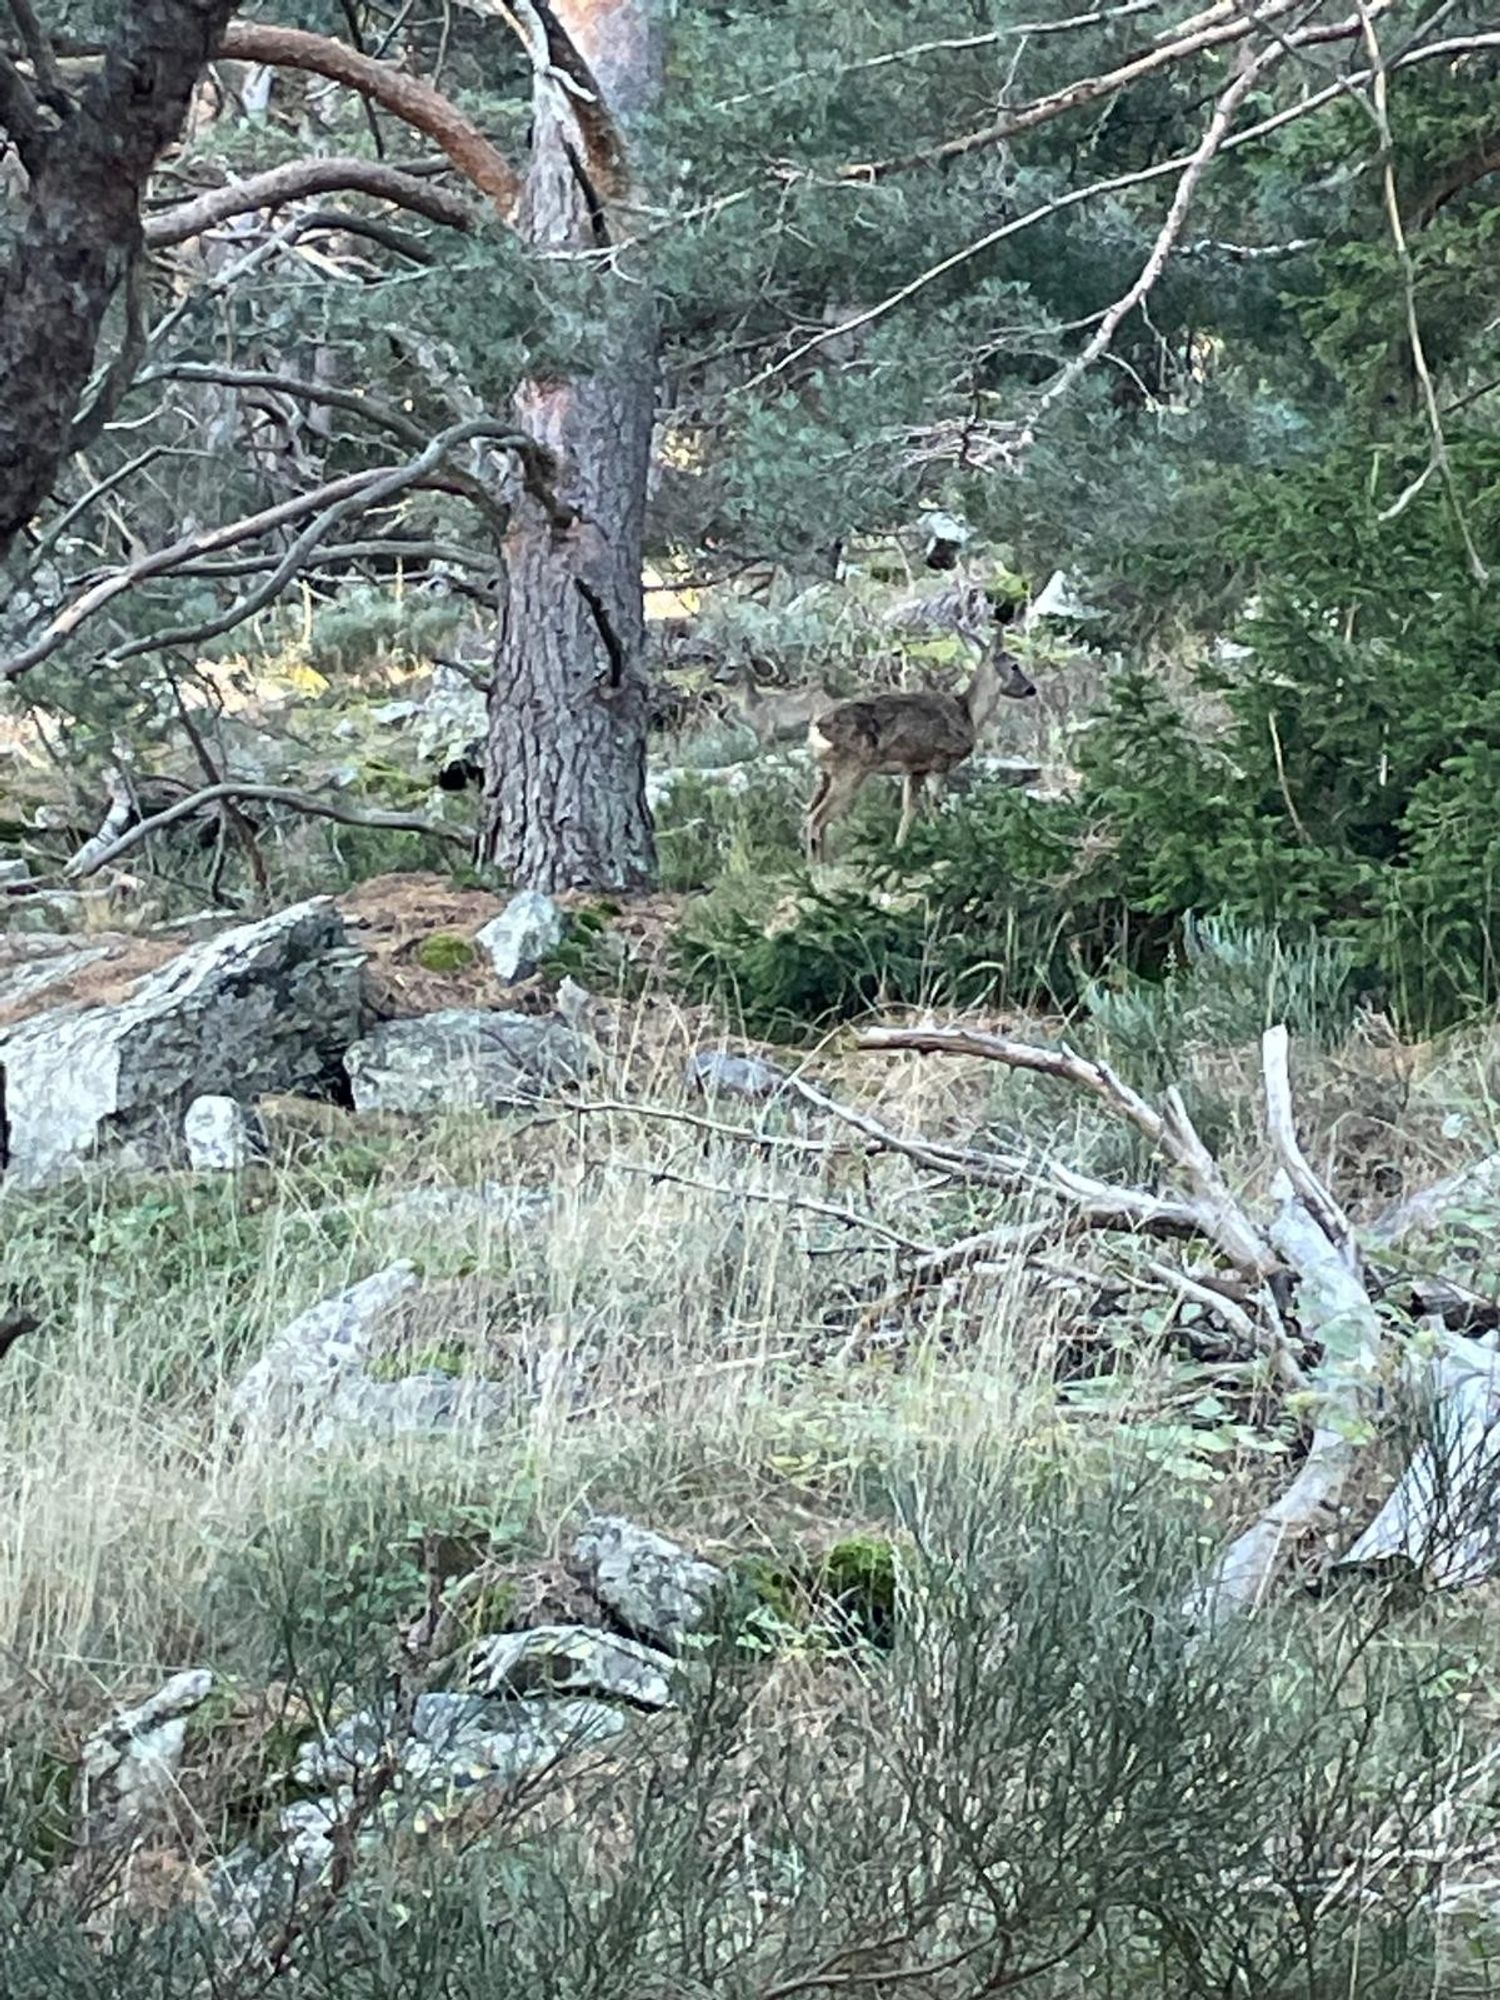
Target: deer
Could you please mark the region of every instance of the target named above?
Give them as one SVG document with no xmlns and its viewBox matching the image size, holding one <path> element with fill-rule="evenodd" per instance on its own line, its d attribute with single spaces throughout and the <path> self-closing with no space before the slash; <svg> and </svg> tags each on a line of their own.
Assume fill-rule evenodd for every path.
<svg viewBox="0 0 1500 2000">
<path fill-rule="evenodd" d="M 715 679 L 728 690 L 729 705 L 755 736 L 762 750 L 777 742 L 792 741 L 805 736 L 809 727 L 835 703 L 835 697 L 822 687 L 765 689 L 757 682 L 748 666 L 732 665 L 721 669 Z"/>
<path fill-rule="evenodd" d="M 957 695 L 933 690 L 872 695 L 835 703 L 810 722 L 807 741 L 820 775 L 807 814 L 806 838 L 809 861 L 822 861 L 830 822 L 847 812 L 868 777 L 879 774 L 900 775 L 903 781 L 903 801 L 895 845 L 904 845 L 918 811 L 924 807 L 923 787 L 929 778 L 939 779 L 969 758 L 1003 698 L 1033 697 L 1037 690 L 997 631 L 981 658 L 967 687 Z"/>
</svg>

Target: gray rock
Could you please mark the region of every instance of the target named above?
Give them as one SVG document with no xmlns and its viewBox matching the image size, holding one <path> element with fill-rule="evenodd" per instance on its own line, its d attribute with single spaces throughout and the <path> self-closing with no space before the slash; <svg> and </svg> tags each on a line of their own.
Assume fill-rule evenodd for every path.
<svg viewBox="0 0 1500 2000">
<path fill-rule="evenodd" d="M 561 1082 L 579 1079 L 592 1065 L 588 1044 L 557 1018 L 467 1009 L 450 1009 L 415 1018 L 386 1022 L 346 1051 L 345 1062 L 356 1110 L 413 1113 L 448 1108 L 493 1108 L 518 1099 L 528 1099 Z"/>
<path fill-rule="evenodd" d="M 308 1431 L 324 1420 L 337 1391 L 365 1380 L 366 1364 L 383 1315 L 417 1281 L 411 1265 L 402 1261 L 311 1307 L 282 1330 L 236 1385 L 230 1397 L 230 1416 L 253 1438 L 277 1437 Z"/>
<path fill-rule="evenodd" d="M 727 1095 L 751 1101 L 765 1101 L 774 1097 L 786 1087 L 786 1074 L 761 1058 L 708 1050 L 698 1052 L 688 1062 L 685 1073 L 686 1083 L 706 1096 Z"/>
<path fill-rule="evenodd" d="M 118 1714 L 84 1744 L 81 1769 L 84 1820 L 91 1837 L 120 1834 L 137 1825 L 174 1792 L 185 1739 L 186 1717 L 206 1699 L 215 1684 L 213 1674 L 204 1668 L 176 1673 L 154 1694 L 134 1708 Z"/>
<path fill-rule="evenodd" d="M 685 1636 L 702 1626 L 713 1598 L 726 1581 L 724 1572 L 673 1542 L 620 1516 L 599 1516 L 589 1521 L 576 1539 L 571 1550 L 573 1567 L 601 1602 L 626 1629 L 650 1645 L 675 1654 Z"/>
<path fill-rule="evenodd" d="M 401 727 L 423 715 L 423 704 L 409 699 L 396 699 L 375 706 L 370 712 L 371 721 L 383 727 Z"/>
<path fill-rule="evenodd" d="M 512 897 L 503 912 L 477 932 L 476 943 L 487 953 L 498 979 L 505 985 L 527 977 L 561 943 L 565 927 L 564 915 L 551 897 L 534 890 L 523 890 Z"/>
<path fill-rule="evenodd" d="M 469 1682 L 484 1694 L 524 1696 L 539 1693 L 597 1697 L 660 1710 L 672 1702 L 672 1678 L 676 1664 L 670 1656 L 633 1640 L 588 1627 L 555 1625 L 490 1635 L 479 1642 L 471 1658 Z"/>
<path fill-rule="evenodd" d="M 25 859 L 17 857 L 0 857 L 0 887 L 8 887 L 28 882 L 32 879 L 30 866 Z"/>
<path fill-rule="evenodd" d="M 108 957 L 113 949 L 128 941 L 121 934 L 110 934 L 83 943 L 75 936 L 54 932 L 22 932 L 0 935 L 0 1008 L 8 1009 L 34 999 L 51 987 L 63 985 L 89 966 Z"/>
<path fill-rule="evenodd" d="M 308 1432 L 308 1443 L 320 1449 L 357 1437 L 388 1438 L 467 1434 L 475 1436 L 497 1428 L 514 1415 L 516 1398 L 499 1386 L 481 1378 L 452 1376 L 435 1370 L 421 1371 L 392 1380 L 376 1380 L 361 1370 L 348 1370 L 335 1380 Z"/>
<path fill-rule="evenodd" d="M 117 1005 L 54 1009 L 0 1034 L 0 1069 L 4 1074 L 10 1157 L 7 1172 L 30 1186 L 73 1172 L 106 1146 L 127 1146 L 147 1164 L 173 1157 L 185 1110 L 195 1096 L 232 1091 L 244 1098 L 318 1085 L 362 1027 L 362 955 L 346 948 L 341 917 L 330 899 L 316 899 L 196 945 L 139 983 L 130 997 Z"/>
<path fill-rule="evenodd" d="M 341 1724 L 318 1743 L 302 1746 L 293 1776 L 302 1785 L 352 1786 L 384 1756 L 396 1756 L 408 1795 L 414 1788 L 438 1795 L 455 1783 L 510 1781 L 546 1766 L 572 1751 L 620 1734 L 627 1720 L 619 1710 L 592 1700 L 495 1701 L 469 1695 L 431 1693 L 418 1696 L 410 1728 L 403 1735 L 397 1727 L 394 1709 L 364 1710 Z"/>
<path fill-rule="evenodd" d="M 258 1120 L 234 1098 L 222 1095 L 206 1095 L 194 1099 L 184 1116 L 183 1133 L 190 1167 L 197 1171 L 233 1171 L 246 1167 L 265 1154 L 265 1134 Z"/>
</svg>

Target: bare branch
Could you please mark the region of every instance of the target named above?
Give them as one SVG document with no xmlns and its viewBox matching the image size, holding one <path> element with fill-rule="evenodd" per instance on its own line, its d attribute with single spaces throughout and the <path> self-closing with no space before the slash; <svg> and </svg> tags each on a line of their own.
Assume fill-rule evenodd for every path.
<svg viewBox="0 0 1500 2000">
<path fill-rule="evenodd" d="M 1295 1191 L 1331 1243 L 1356 1272 L 1359 1268 L 1359 1255 L 1353 1227 L 1347 1215 L 1307 1162 L 1296 1136 L 1289 1071 L 1289 1035 L 1284 1023 L 1265 1030 L 1262 1047 L 1268 1135 L 1279 1163 Z"/>
<path fill-rule="evenodd" d="M 264 803 L 354 826 L 411 832 L 439 838 L 469 850 L 472 846 L 471 834 L 413 814 L 390 812 L 362 812 L 343 803 L 279 786 L 228 781 L 186 795 L 170 806 L 114 835 L 106 844 L 102 837 L 105 830 L 69 863 L 66 872 L 69 879 L 81 879 L 118 860 L 156 833 L 219 802 Z"/>
<path fill-rule="evenodd" d="M 1199 1233 L 1216 1245 L 1232 1264 L 1254 1282 L 1262 1282 L 1279 1268 L 1279 1261 L 1266 1238 L 1232 1196 L 1213 1157 L 1196 1132 L 1177 1093 L 1168 1093 L 1166 1112 L 1158 1112 L 1102 1062 L 1093 1061 L 1067 1049 L 1051 1050 L 965 1029 L 870 1029 L 858 1039 L 860 1048 L 888 1051 L 913 1050 L 994 1060 L 1011 1068 L 1056 1077 L 1088 1092 L 1125 1119 L 1184 1175 L 1193 1193 L 1186 1206 Z M 1152 1204 L 1153 1197 L 1141 1195 L 1135 1199 Z M 1117 1198 L 1127 1191 L 1111 1190 Z"/>
<path fill-rule="evenodd" d="M 1238 108 L 1263 71 L 1282 53 L 1275 48 L 1249 60 L 1218 99 L 1204 135 L 1184 170 L 1149 255 L 1131 287 L 1105 311 L 1094 334 L 1041 394 L 1015 446 L 1016 459 L 1033 443 L 1037 427 L 1048 411 L 1065 397 L 1099 357 L 1108 350 L 1123 321 L 1145 301 L 1162 274 L 1184 225 L 1200 179 L 1221 147 Z"/>
<path fill-rule="evenodd" d="M 1150 166 L 1102 179 L 1038 205 L 955 250 L 867 308 L 813 334 L 756 375 L 745 388 L 756 388 L 825 344 L 882 319 L 952 271 L 1041 222 L 1089 202 L 1178 173 L 1188 166 L 1192 155 L 1178 155 Z M 1350 88 L 1370 81 L 1370 70 L 1357 71 L 1228 136 L 1219 149 L 1221 155 L 1256 142 L 1348 95 Z M 1489 32 L 1423 45 L 1406 51 L 1390 64 L 1392 71 L 1430 60 L 1445 60 L 1500 47 L 1500 32 Z"/>
<path fill-rule="evenodd" d="M 195 642 L 230 628 L 269 601 L 286 585 L 312 551 L 341 521 L 419 483 L 430 474 L 449 450 L 482 438 L 513 450 L 538 478 L 542 466 L 550 470 L 550 454 L 532 440 L 502 424 L 474 418 L 442 432 L 410 463 L 350 474 L 249 517 L 184 538 L 100 579 L 54 618 L 34 643 L 0 666 L 0 682 L 17 679 L 52 655 L 81 625 L 130 588 L 172 572 L 195 559 L 264 536 L 321 508 L 315 520 L 300 533 L 269 579 L 223 615 L 197 627 L 160 633 L 122 646 L 109 656 L 112 664 L 148 651 Z"/>
<path fill-rule="evenodd" d="M 1413 369 L 1419 384 L 1431 440 L 1431 465 L 1441 476 L 1464 548 L 1471 576 L 1482 587 L 1490 577 L 1473 538 L 1450 457 L 1437 394 L 1427 357 L 1416 302 L 1416 273 L 1401 214 L 1395 175 L 1395 140 L 1389 117 L 1387 67 L 1374 25 L 1373 10 L 1365 0 L 1358 0 L 1360 23 L 1370 60 L 1370 100 L 1380 137 L 1383 194 L 1390 235 L 1402 281 L 1408 342 Z M 1384 518 L 1392 518 L 1418 490 L 1411 486 Z"/>
<path fill-rule="evenodd" d="M 353 156 L 334 156 L 292 162 L 206 192 L 145 220 L 144 235 L 148 247 L 158 249 L 180 244 L 242 213 L 279 207 L 296 200 L 338 192 L 360 193 L 417 213 L 438 224 L 467 232 L 474 225 L 474 212 L 460 197 L 395 168 Z"/>
<path fill-rule="evenodd" d="M 514 222 L 524 192 L 521 177 L 466 114 L 429 84 L 331 38 L 299 30 L 235 20 L 227 27 L 220 50 L 223 56 L 319 74 L 362 94 L 435 141 L 462 175 L 490 199 L 503 219 Z"/>
<path fill-rule="evenodd" d="M 406 413 L 364 391 L 273 372 L 180 362 L 153 369 L 139 378 L 138 387 L 164 380 L 180 380 L 280 395 L 347 412 L 396 437 L 417 451 L 425 449 L 431 433 Z M 464 474 L 455 475 L 462 489 L 486 515 L 497 534 L 505 533 L 507 512 L 478 480 Z"/>
<path fill-rule="evenodd" d="M 1209 50 L 1232 44 L 1292 13 L 1301 0 L 1273 0 L 1257 12 L 1213 8 L 1207 25 L 1146 51 L 1108 71 L 1077 80 L 1007 114 L 993 124 L 915 154 L 852 164 L 841 169 L 841 178 L 866 182 L 915 168 L 942 164 L 1002 144 L 1021 134 L 1115 94 L 1147 76 L 1189 60 Z M 1358 32 L 1358 23 L 1350 21 L 1336 32 L 1349 38 Z"/>
</svg>

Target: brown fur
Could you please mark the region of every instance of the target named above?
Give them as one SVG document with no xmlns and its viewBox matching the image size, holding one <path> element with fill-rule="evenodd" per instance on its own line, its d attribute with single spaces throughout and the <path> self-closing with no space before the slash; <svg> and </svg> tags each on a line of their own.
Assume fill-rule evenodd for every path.
<svg viewBox="0 0 1500 2000">
<path fill-rule="evenodd" d="M 896 844 L 903 845 L 918 810 L 924 805 L 923 788 L 928 777 L 939 778 L 971 756 L 979 738 L 1003 698 L 1023 698 L 1036 690 L 998 638 L 979 664 L 968 687 L 958 695 L 927 691 L 863 697 L 834 705 L 812 721 L 808 733 L 809 747 L 821 773 L 807 816 L 808 858 L 822 860 L 828 826 L 849 809 L 868 776 L 880 774 L 903 777 L 903 804 Z"/>
</svg>

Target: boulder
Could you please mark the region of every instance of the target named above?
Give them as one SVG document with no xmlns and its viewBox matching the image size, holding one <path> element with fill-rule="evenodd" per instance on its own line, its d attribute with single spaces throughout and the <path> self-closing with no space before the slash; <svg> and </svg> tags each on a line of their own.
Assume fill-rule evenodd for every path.
<svg viewBox="0 0 1500 2000">
<path fill-rule="evenodd" d="M 679 1545 L 620 1516 L 599 1516 L 589 1521 L 572 1544 L 572 1566 L 600 1602 L 624 1628 L 649 1645 L 674 1654 L 686 1636 L 703 1625 L 714 1597 L 727 1580 L 723 1571 Z"/>
<path fill-rule="evenodd" d="M 14 887 L 28 882 L 32 879 L 29 865 L 24 858 L 12 857 L 0 857 L 0 888 Z"/>
<path fill-rule="evenodd" d="M 477 1696 L 431 1691 L 417 1696 L 408 1726 L 402 1727 L 393 1708 L 360 1710 L 318 1741 L 301 1748 L 292 1776 L 298 1785 L 354 1786 L 383 1757 L 395 1755 L 408 1794 L 419 1780 L 422 1788 L 440 1795 L 456 1781 L 511 1781 L 554 1762 L 571 1751 L 618 1735 L 626 1725 L 622 1712 L 598 1702 L 576 1700 L 496 1701 Z"/>
<path fill-rule="evenodd" d="M 86 1831 L 92 1839 L 123 1834 L 136 1826 L 174 1792 L 185 1741 L 186 1717 L 210 1695 L 215 1679 L 207 1669 L 194 1669 L 174 1674 L 158 1691 L 136 1707 L 118 1714 L 85 1743 L 81 1764 L 82 1806 Z"/>
<path fill-rule="evenodd" d="M 0 1152 L 7 1173 L 28 1186 L 59 1178 L 110 1146 L 150 1165 L 175 1157 L 185 1110 L 196 1096 L 221 1093 L 249 1099 L 262 1092 L 320 1087 L 335 1073 L 338 1058 L 362 1027 L 362 954 L 347 948 L 341 917 L 330 899 L 315 899 L 195 945 L 138 983 L 128 999 L 113 1005 L 53 1009 L 0 1034 L 0 1095 L 5 1117 Z"/>
<path fill-rule="evenodd" d="M 684 1076 L 688 1086 L 707 1096 L 726 1095 L 754 1102 L 765 1101 L 774 1097 L 786 1087 L 787 1079 L 784 1073 L 763 1059 L 720 1051 L 699 1051 L 688 1062 Z"/>
<path fill-rule="evenodd" d="M 265 1155 L 265 1134 L 258 1122 L 236 1099 L 222 1095 L 205 1095 L 194 1099 L 184 1116 L 183 1133 L 190 1167 L 196 1171 L 233 1171 L 246 1167 Z"/>
<path fill-rule="evenodd" d="M 622 1701 L 649 1710 L 670 1706 L 675 1661 L 669 1656 L 637 1641 L 584 1626 L 552 1625 L 490 1635 L 479 1641 L 470 1660 L 470 1685 L 488 1695 L 570 1695 Z"/>
<path fill-rule="evenodd" d="M 446 1009 L 424 1016 L 386 1022 L 346 1051 L 345 1064 L 357 1111 L 415 1113 L 451 1108 L 486 1109 L 534 1097 L 552 1086 L 581 1078 L 593 1066 L 587 1042 L 556 1017 L 470 1009 Z"/>
<path fill-rule="evenodd" d="M 418 1283 L 412 1265 L 401 1261 L 316 1304 L 284 1327 L 232 1390 L 229 1415 L 252 1437 L 278 1437 L 303 1432 L 323 1419 L 333 1395 L 348 1383 L 365 1380 L 366 1365 L 382 1318 L 399 1297 Z"/>
<path fill-rule="evenodd" d="M 487 953 L 500 983 L 510 984 L 530 976 L 559 945 L 566 929 L 563 914 L 551 897 L 534 890 L 523 890 L 512 897 L 503 912 L 477 932 L 476 943 Z"/>
</svg>

